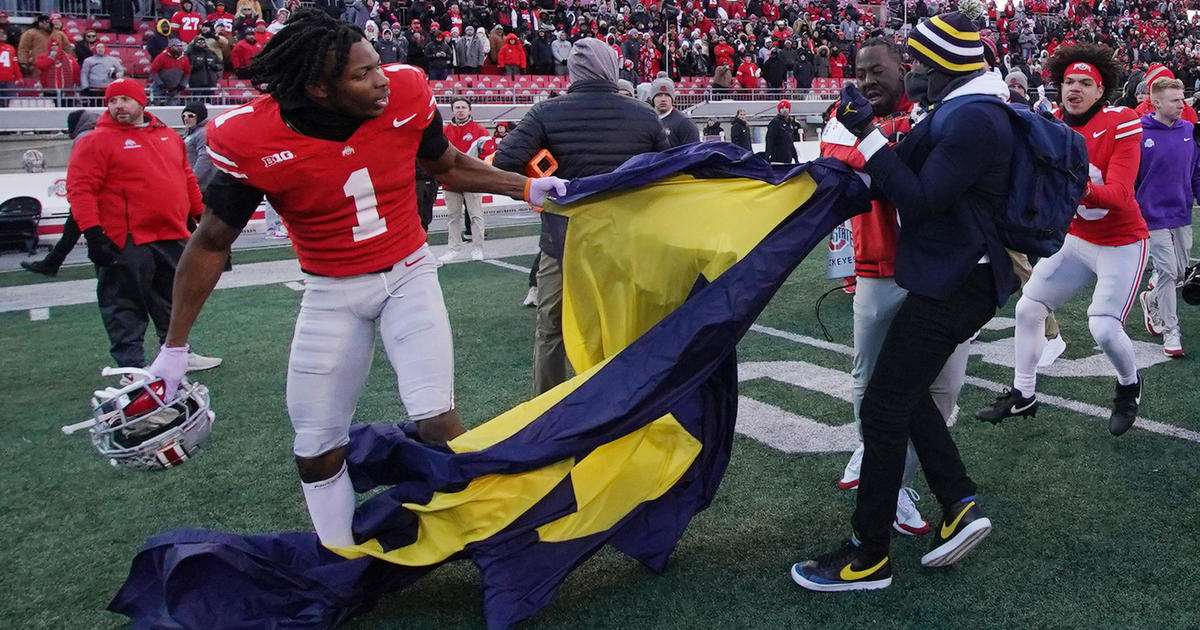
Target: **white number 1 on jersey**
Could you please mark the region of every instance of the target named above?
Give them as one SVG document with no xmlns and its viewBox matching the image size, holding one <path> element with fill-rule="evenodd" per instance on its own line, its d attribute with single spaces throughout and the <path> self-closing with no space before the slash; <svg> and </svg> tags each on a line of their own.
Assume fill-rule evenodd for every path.
<svg viewBox="0 0 1200 630">
<path fill-rule="evenodd" d="M 353 198 L 356 210 L 357 225 L 352 228 L 353 240 L 357 242 L 369 239 L 381 235 L 387 231 L 386 220 L 378 214 L 375 192 L 367 168 L 361 168 L 351 173 L 343 188 L 345 195 Z"/>
</svg>

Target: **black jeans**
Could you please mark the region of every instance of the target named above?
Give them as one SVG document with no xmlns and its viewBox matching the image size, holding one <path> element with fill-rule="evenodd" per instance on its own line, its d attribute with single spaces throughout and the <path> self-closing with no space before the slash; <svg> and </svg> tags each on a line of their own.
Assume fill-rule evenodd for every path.
<svg viewBox="0 0 1200 630">
<path fill-rule="evenodd" d="M 97 295 L 101 314 L 110 342 L 110 352 L 118 367 L 141 367 L 145 366 L 144 337 L 149 321 L 153 321 L 160 343 L 165 339 L 170 317 L 174 276 L 185 241 L 165 240 L 136 245 L 130 237 L 114 265 L 96 266 L 97 278 Z"/>
<path fill-rule="evenodd" d="M 416 181 L 417 205 L 419 218 L 423 229 L 427 231 L 432 219 L 433 214 L 433 210 L 436 200 L 438 188 L 438 184 L 435 180 L 418 178 Z"/>
<path fill-rule="evenodd" d="M 993 317 L 997 308 L 991 264 L 978 264 L 951 297 L 941 300 L 910 294 L 900 307 L 886 335 L 861 406 L 862 431 L 865 447 L 853 527 L 865 551 L 874 557 L 887 554 L 903 471 L 908 439 L 912 441 L 930 487 L 944 507 L 976 493 L 943 417 L 930 395 L 930 387 L 957 346 L 968 339 Z"/>
</svg>

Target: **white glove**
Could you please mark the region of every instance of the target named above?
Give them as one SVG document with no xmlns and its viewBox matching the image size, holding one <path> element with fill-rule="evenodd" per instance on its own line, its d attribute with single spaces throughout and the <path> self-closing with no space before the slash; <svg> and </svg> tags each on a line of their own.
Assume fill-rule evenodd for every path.
<svg viewBox="0 0 1200 630">
<path fill-rule="evenodd" d="M 552 191 L 556 196 L 561 196 L 566 194 L 567 181 L 556 177 L 548 176 L 549 177 L 531 178 L 527 184 L 526 201 L 533 206 L 541 207 Z"/>
<path fill-rule="evenodd" d="M 165 385 L 165 396 L 167 401 L 173 400 L 180 384 L 187 370 L 189 350 L 189 346 L 175 347 L 168 347 L 163 345 L 154 361 L 147 369 L 152 375 L 163 380 Z"/>
</svg>

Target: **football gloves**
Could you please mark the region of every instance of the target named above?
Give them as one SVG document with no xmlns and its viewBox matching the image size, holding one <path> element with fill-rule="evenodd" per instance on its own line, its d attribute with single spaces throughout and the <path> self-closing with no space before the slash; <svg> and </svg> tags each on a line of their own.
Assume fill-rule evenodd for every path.
<svg viewBox="0 0 1200 630">
<path fill-rule="evenodd" d="M 561 196 L 566 194 L 567 181 L 556 177 L 549 176 L 545 177 L 531 178 L 527 180 L 526 189 L 526 201 L 536 207 L 540 207 L 544 205 L 545 199 L 553 192 L 556 196 Z"/>
<path fill-rule="evenodd" d="M 164 381 L 166 393 L 165 397 L 168 402 L 172 401 L 187 370 L 188 364 L 189 346 L 175 347 L 170 347 L 163 345 L 154 361 L 147 369 L 150 374 Z"/>
<path fill-rule="evenodd" d="M 841 91 L 839 102 L 836 109 L 836 118 L 844 127 L 857 136 L 862 136 L 870 127 L 875 117 L 871 104 L 853 83 L 848 83 Z"/>
</svg>

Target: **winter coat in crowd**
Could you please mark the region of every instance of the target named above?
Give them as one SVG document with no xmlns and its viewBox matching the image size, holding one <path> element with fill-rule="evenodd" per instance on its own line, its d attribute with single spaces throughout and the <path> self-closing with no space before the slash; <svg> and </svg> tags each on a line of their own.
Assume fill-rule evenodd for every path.
<svg viewBox="0 0 1200 630">
<path fill-rule="evenodd" d="M 70 88 L 76 86 L 79 80 L 80 68 L 73 55 L 66 51 L 69 49 L 60 47 L 58 41 L 52 40 L 49 45 L 48 52 L 36 58 L 34 62 L 34 66 L 38 73 L 38 77 L 42 87 L 48 90 Z"/>
<path fill-rule="evenodd" d="M 518 37 L 514 34 L 509 34 L 505 39 L 505 43 L 501 48 L 498 55 L 497 62 L 500 67 L 511 66 L 516 66 L 524 70 L 527 64 L 525 50 Z"/>
<path fill-rule="evenodd" d="M 156 87 L 169 90 L 187 89 L 192 69 L 190 59 L 185 55 L 173 56 L 169 51 L 165 51 L 153 60 L 150 70 L 151 83 Z"/>
<path fill-rule="evenodd" d="M 187 56 L 191 64 L 191 77 L 189 81 L 190 87 L 196 89 L 204 89 L 216 87 L 223 73 L 223 65 L 220 55 L 208 47 L 207 42 L 203 45 L 196 43 L 204 38 L 197 38 L 189 48 Z"/>
<path fill-rule="evenodd" d="M 730 141 L 735 144 L 748 150 L 752 150 L 752 138 L 750 129 L 747 123 L 739 118 L 735 117 L 731 123 Z"/>
<path fill-rule="evenodd" d="M 435 80 L 445 79 L 448 74 L 449 64 L 451 63 L 454 52 L 450 45 L 444 40 L 439 39 L 430 41 L 424 48 L 424 55 L 428 74 L 430 79 Z"/>
<path fill-rule="evenodd" d="M 49 33 L 38 28 L 34 27 L 28 29 L 21 35 L 17 46 L 19 63 L 23 65 L 34 65 L 36 58 L 48 53 L 51 41 L 57 42 L 62 50 L 72 50 L 72 45 L 68 36 L 59 29 Z"/>
<path fill-rule="evenodd" d="M 111 82 L 124 76 L 125 70 L 120 60 L 114 56 L 94 54 L 85 59 L 80 70 L 80 85 L 83 89 L 104 90 Z"/>
<path fill-rule="evenodd" d="M 200 190 L 204 191 L 217 172 L 207 151 L 206 135 L 207 107 L 201 102 L 191 102 L 183 108 L 183 112 L 190 112 L 196 115 L 197 121 L 194 127 L 187 131 L 183 138 L 187 160 L 196 178 Z"/>
<path fill-rule="evenodd" d="M 767 129 L 765 150 L 770 162 L 790 164 L 797 161 L 797 153 L 794 143 L 797 138 L 794 129 L 794 123 L 790 117 L 779 114 L 771 120 Z"/>
<path fill-rule="evenodd" d="M 374 43 L 374 47 L 377 53 L 380 57 L 380 63 L 384 65 L 398 63 L 400 56 L 391 29 L 384 28 L 382 37 Z"/>
<path fill-rule="evenodd" d="M 499 54 L 505 43 L 505 39 L 503 27 L 497 26 L 491 32 L 489 36 L 489 50 L 488 55 L 489 59 L 493 64 L 500 65 L 499 60 Z"/>
<path fill-rule="evenodd" d="M 762 66 L 762 76 L 765 80 L 768 86 L 775 89 L 779 89 L 783 84 L 787 77 L 787 68 L 782 56 L 777 50 L 769 56 Z"/>
<path fill-rule="evenodd" d="M 466 68 L 477 70 L 483 66 L 485 55 L 481 40 L 473 34 L 469 35 L 463 35 L 455 40 L 455 52 L 457 65 L 461 68 Z"/>
<path fill-rule="evenodd" d="M 818 52 L 814 59 L 814 75 L 818 78 L 826 78 L 830 77 L 831 66 L 828 48 L 823 46 Z"/>
<path fill-rule="evenodd" d="M 727 90 L 732 88 L 733 82 L 733 76 L 729 65 L 719 65 L 715 70 L 712 82 L 714 87 L 722 88 Z"/>
</svg>

